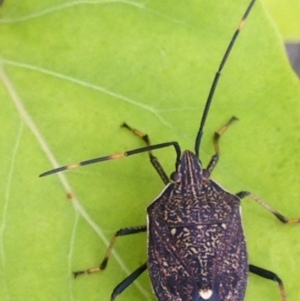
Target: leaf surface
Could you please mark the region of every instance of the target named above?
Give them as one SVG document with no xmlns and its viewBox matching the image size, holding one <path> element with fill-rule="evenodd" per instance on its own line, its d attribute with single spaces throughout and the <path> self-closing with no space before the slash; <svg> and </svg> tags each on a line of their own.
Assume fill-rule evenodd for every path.
<svg viewBox="0 0 300 301">
<path fill-rule="evenodd" d="M 184 2 L 164 1 L 34 1 L 17 2 L 5 1 L 0 9 L 0 53 L 1 155 L 0 258 L 1 263 L 0 300 L 108 300 L 114 287 L 132 271 L 146 261 L 146 235 L 140 234 L 119 239 L 106 271 L 73 280 L 71 271 L 97 266 L 104 255 L 107 243 L 118 228 L 146 224 L 145 208 L 163 190 L 163 185 L 148 162 L 147 154 L 95 165 L 41 179 L 37 176 L 57 164 L 62 165 L 143 146 L 143 142 L 119 126 L 124 121 L 149 134 L 152 142 L 179 141 L 182 149 L 192 149 L 203 108 L 211 83 L 225 49 L 249 1 L 230 1 L 215 3 L 209 0 Z M 213 153 L 211 138 L 214 132 L 234 114 L 240 119 L 221 140 L 221 160 L 212 176 L 230 191 L 251 190 L 284 214 L 293 217 L 300 217 L 299 165 L 300 93 L 299 84 L 286 59 L 283 46 L 259 1 L 254 8 L 225 68 L 208 118 L 201 150 L 201 160 L 205 166 Z M 251 263 L 273 270 L 284 280 L 290 301 L 298 301 L 300 296 L 298 281 L 300 242 L 298 225 L 283 226 L 272 216 L 251 200 L 244 200 L 242 206 Z M 263 299 L 281 300 L 277 285 L 251 275 L 246 297 L 247 301 Z M 137 283 L 123 293 L 118 300 L 155 300 L 146 272 Z M 174 170 L 175 153 L 171 148 L 155 152 L 168 173 Z"/>
</svg>

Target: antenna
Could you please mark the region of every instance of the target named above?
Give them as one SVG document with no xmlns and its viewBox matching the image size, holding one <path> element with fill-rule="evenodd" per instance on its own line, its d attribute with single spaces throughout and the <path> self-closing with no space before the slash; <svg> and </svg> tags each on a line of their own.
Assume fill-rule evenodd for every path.
<svg viewBox="0 0 300 301">
<path fill-rule="evenodd" d="M 199 128 L 195 142 L 195 153 L 198 158 L 199 158 L 199 154 L 201 141 L 203 135 L 203 131 L 205 124 L 209 111 L 211 104 L 221 73 L 233 47 L 242 27 L 243 27 L 248 16 L 256 0 L 252 0 L 245 12 L 232 38 L 230 42 L 222 59 L 211 86 L 202 116 L 201 122 Z"/>
<path fill-rule="evenodd" d="M 106 161 L 123 158 L 145 152 L 149 153 L 153 150 L 173 146 L 175 150 L 176 154 L 175 169 L 176 171 L 180 163 L 181 153 L 179 144 L 175 141 L 171 142 L 167 142 L 154 145 L 150 145 L 150 144 L 145 147 L 127 151 L 122 153 L 118 153 L 79 162 L 79 163 L 72 164 L 56 168 L 45 172 L 39 176 L 42 177 L 52 174 L 67 170 L 78 168 L 78 167 L 96 163 Z M 228 58 L 232 48 L 239 33 L 245 22 L 247 17 L 251 10 L 256 0 L 252 0 L 242 18 L 226 50 L 214 79 L 209 93 L 203 113 L 200 125 L 195 142 L 195 154 L 199 159 L 199 152 L 203 130 L 208 114 L 215 90 L 222 70 Z M 160 171 L 162 168 L 160 164 L 156 165 L 152 163 L 159 174 L 161 175 Z"/>
</svg>

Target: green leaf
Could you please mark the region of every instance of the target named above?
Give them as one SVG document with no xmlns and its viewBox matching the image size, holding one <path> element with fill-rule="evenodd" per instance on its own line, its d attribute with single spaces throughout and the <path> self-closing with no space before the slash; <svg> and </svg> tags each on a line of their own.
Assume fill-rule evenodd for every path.
<svg viewBox="0 0 300 301">
<path fill-rule="evenodd" d="M 300 2 L 297 0 L 290 0 L 284 2 L 280 0 L 263 0 L 273 20 L 277 25 L 280 32 L 285 40 L 292 41 L 299 41 L 300 37 L 300 22 L 299 18 L 300 10 Z"/>
<path fill-rule="evenodd" d="M 114 287 L 132 271 L 146 260 L 146 235 L 142 234 L 119 238 L 115 247 L 118 257 L 113 255 L 105 272 L 73 279 L 72 271 L 97 266 L 104 256 L 107 242 L 119 228 L 147 223 L 145 208 L 163 190 L 163 185 L 148 161 L 146 153 L 126 159 L 107 162 L 44 178 L 37 178 L 39 174 L 52 168 L 56 163 L 62 165 L 143 146 L 143 142 L 118 126 L 124 121 L 149 134 L 152 142 L 179 141 L 183 149 L 192 149 L 203 108 L 212 80 L 229 41 L 249 1 L 228 1 L 216 3 L 208 0 L 183 2 L 165 1 L 49 1 L 5 1 L 0 9 L 0 42 L 1 155 L 0 258 L 1 263 L 0 300 L 108 300 Z M 208 118 L 201 150 L 201 159 L 205 166 L 213 153 L 211 138 L 214 132 L 234 114 L 240 121 L 232 126 L 221 142 L 221 159 L 212 177 L 231 191 L 249 190 L 261 197 L 283 214 L 292 217 L 300 217 L 299 165 L 300 93 L 299 82 L 289 65 L 281 42 L 259 1 L 250 15 L 225 68 Z M 282 225 L 268 212 L 247 198 L 242 204 L 245 229 L 251 263 L 274 271 L 282 278 L 290 301 L 298 301 L 300 296 L 298 283 L 300 242 L 300 225 Z M 280 300 L 279 288 L 275 283 L 250 275 L 246 300 Z M 148 275 L 144 272 L 137 285 L 133 285 L 120 296 L 119 300 L 154 300 Z M 174 170 L 175 153 L 171 148 L 155 152 L 168 173 Z"/>
</svg>

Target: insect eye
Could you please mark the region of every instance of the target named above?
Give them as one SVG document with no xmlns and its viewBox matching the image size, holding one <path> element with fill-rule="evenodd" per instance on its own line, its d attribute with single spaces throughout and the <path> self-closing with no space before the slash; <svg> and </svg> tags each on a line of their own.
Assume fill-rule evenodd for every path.
<svg viewBox="0 0 300 301">
<path fill-rule="evenodd" d="M 203 169 L 203 177 L 208 179 L 210 177 L 210 173 L 207 169 Z"/>
<path fill-rule="evenodd" d="M 182 182 L 181 181 L 181 174 L 176 171 L 174 172 L 172 172 L 170 176 L 170 179 L 175 182 L 178 183 Z"/>
</svg>

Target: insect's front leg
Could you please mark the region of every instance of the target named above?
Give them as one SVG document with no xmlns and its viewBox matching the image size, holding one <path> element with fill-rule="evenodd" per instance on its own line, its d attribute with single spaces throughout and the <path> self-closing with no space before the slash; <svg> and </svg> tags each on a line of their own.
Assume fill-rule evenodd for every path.
<svg viewBox="0 0 300 301">
<path fill-rule="evenodd" d="M 287 301 L 287 298 L 284 287 L 283 282 L 278 276 L 278 275 L 268 270 L 258 267 L 254 265 L 250 264 L 249 266 L 249 270 L 250 272 L 266 279 L 274 281 L 278 283 L 281 295 L 283 301 Z"/>
<path fill-rule="evenodd" d="M 170 182 L 169 178 L 164 170 L 162 166 L 158 160 L 153 154 L 151 150 L 149 150 L 148 153 L 150 161 L 153 166 L 157 172 L 164 183 L 167 184 Z M 147 146 L 151 146 L 151 144 L 150 139 L 148 135 L 143 133 L 136 129 L 131 127 L 126 123 L 125 122 L 120 126 L 127 129 L 140 138 L 145 142 Z"/>
<path fill-rule="evenodd" d="M 283 223 L 293 224 L 300 223 L 300 218 L 288 218 L 284 216 L 278 212 L 264 201 L 252 193 L 248 191 L 242 191 L 236 194 L 236 196 L 237 196 L 241 199 L 248 197 L 260 204 L 262 206 L 274 215 Z"/>
<path fill-rule="evenodd" d="M 86 270 L 77 271 L 73 272 L 75 278 L 80 275 L 87 274 L 89 274 L 101 271 L 105 269 L 107 265 L 109 259 L 113 248 L 115 244 L 117 237 L 122 236 L 128 235 L 135 234 L 148 231 L 147 230 L 147 225 L 142 225 L 144 226 L 139 226 L 123 228 L 119 230 L 116 232 L 111 240 L 106 252 L 104 258 L 99 266 L 97 267 L 90 268 Z"/>
<path fill-rule="evenodd" d="M 228 128 L 234 121 L 239 120 L 234 116 L 230 118 L 230 120 L 217 131 L 215 132 L 213 137 L 213 141 L 215 152 L 215 153 L 212 157 L 206 169 L 206 170 L 208 173 L 210 175 L 217 164 L 220 156 L 219 146 L 219 142 L 220 138 Z"/>
</svg>

